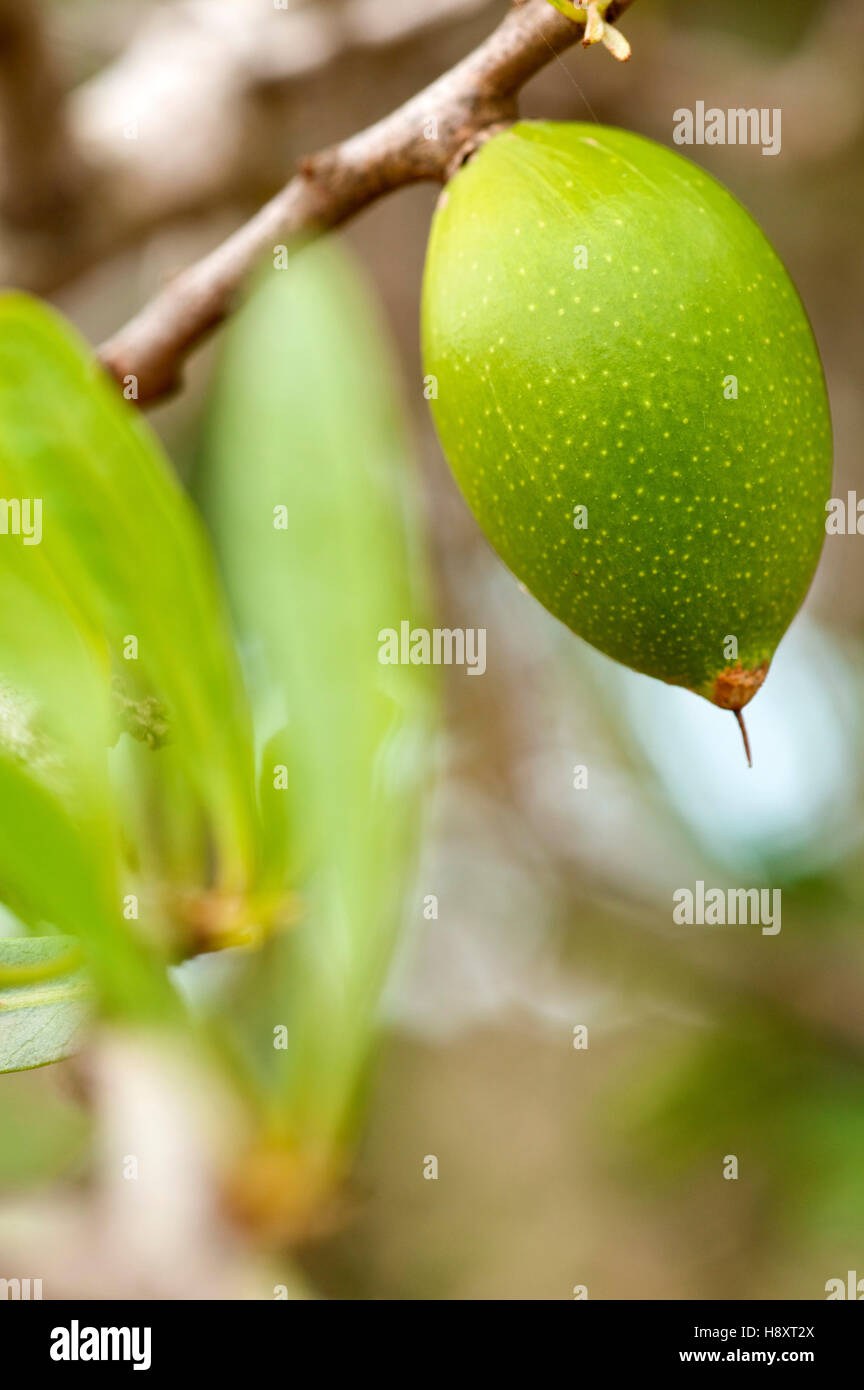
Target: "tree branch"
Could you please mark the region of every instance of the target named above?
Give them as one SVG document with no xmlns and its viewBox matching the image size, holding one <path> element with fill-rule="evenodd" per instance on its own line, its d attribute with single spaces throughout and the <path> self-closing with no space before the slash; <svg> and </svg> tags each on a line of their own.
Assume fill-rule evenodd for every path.
<svg viewBox="0 0 864 1390">
<path fill-rule="evenodd" d="M 265 253 L 300 232 L 325 230 L 340 224 L 387 192 L 419 180 L 445 182 L 464 159 L 496 130 L 515 120 L 517 92 L 552 58 L 581 38 L 585 27 L 559 14 L 546 0 L 515 0 L 514 6 L 489 38 L 446 74 L 382 120 L 341 143 L 301 161 L 299 173 L 247 223 L 201 261 L 181 273 L 98 352 L 104 366 L 120 382 L 135 377 L 138 403 L 153 402 L 178 388 L 185 357 L 228 315 L 246 276 Z M 612 0 L 605 12 L 610 23 L 627 9 L 632 0 Z"/>
<path fill-rule="evenodd" d="M 446 27 L 457 30 L 497 0 L 379 0 L 339 0 L 339 4 L 292 0 L 290 9 L 278 10 L 257 0 L 181 0 L 142 7 L 140 22 L 127 49 L 70 93 L 62 111 L 46 68 L 49 56 L 47 39 L 36 52 L 31 37 L 39 19 L 32 0 L 0 0 L 0 125 L 13 135 L 11 180 L 17 185 L 0 220 L 0 284 L 47 296 L 166 226 L 240 204 L 256 206 L 285 182 L 283 149 L 286 130 L 312 93 L 353 56 L 368 53 L 380 62 L 390 51 L 418 44 Z M 38 127 L 23 110 L 27 93 L 41 103 Z M 58 168 L 64 194 L 61 217 L 50 191 Z M 17 22 L 12 35 L 4 17 L 12 11 Z M 27 194 L 27 217 L 15 213 L 23 204 Z M 0 159 L 0 189 L 5 170 Z M 22 174 L 28 188 L 16 184 Z"/>
<path fill-rule="evenodd" d="M 78 162 L 69 136 L 65 118 L 63 89 L 50 50 L 41 10 L 32 0 L 0 0 L 0 124 L 3 162 L 0 207 L 5 218 L 17 225 L 28 226 L 65 213 L 80 182 Z"/>
</svg>

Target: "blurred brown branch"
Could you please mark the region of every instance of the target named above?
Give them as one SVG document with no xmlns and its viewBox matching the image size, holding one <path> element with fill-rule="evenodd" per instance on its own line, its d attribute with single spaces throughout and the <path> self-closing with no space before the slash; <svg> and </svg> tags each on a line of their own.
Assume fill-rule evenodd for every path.
<svg viewBox="0 0 864 1390">
<path fill-rule="evenodd" d="M 132 39 L 119 55 L 70 93 L 61 117 L 57 80 L 49 75 L 49 51 L 30 0 L 0 0 L 17 20 L 6 41 L 8 94 L 0 97 L 0 129 L 14 169 L 27 179 L 31 212 L 26 222 L 13 216 L 21 191 L 0 224 L 0 282 L 47 295 L 167 225 L 241 201 L 256 206 L 284 183 L 286 131 L 323 74 L 339 73 L 354 52 L 381 56 L 410 45 L 443 28 L 456 30 L 494 0 L 405 0 L 396 8 L 390 0 L 341 0 L 325 5 L 294 0 L 286 11 L 254 0 L 184 0 L 142 8 Z M 55 190 L 58 170 L 67 199 L 58 218 Z M 29 108 L 41 104 L 33 123 Z"/>
<path fill-rule="evenodd" d="M 176 277 L 166 288 L 99 351 L 104 364 L 119 381 L 135 377 L 139 403 L 156 400 L 178 387 L 183 359 L 229 312 L 245 276 L 262 255 L 298 232 L 332 228 L 392 189 L 421 180 L 444 182 L 462 160 L 497 128 L 516 117 L 516 95 L 523 85 L 555 56 L 581 38 L 585 27 L 564 17 L 543 0 L 518 0 L 490 37 L 446 74 L 375 125 L 301 162 L 299 173 L 254 217 L 205 258 Z M 605 15 L 611 23 L 628 7 L 632 0 L 612 0 Z"/>
<path fill-rule="evenodd" d="M 173 4 L 141 5 L 131 40 L 115 58 L 70 93 L 61 114 L 47 46 L 7 48 L 7 68 L 14 52 L 16 73 L 0 115 L 3 142 L 26 179 L 4 218 L 0 199 L 0 283 L 49 295 L 164 228 L 223 212 L 237 221 L 283 186 L 292 153 L 316 143 L 316 122 L 333 107 L 327 92 L 349 90 L 350 128 L 365 125 L 373 98 L 356 87 L 363 73 L 373 89 L 395 71 L 404 75 L 387 90 L 410 91 L 432 39 L 442 68 L 485 19 L 503 8 L 502 0 L 351 0 L 316 3 L 294 0 L 286 11 L 250 0 L 178 0 Z M 864 93 L 859 80 L 864 31 L 856 0 L 831 0 L 798 49 L 774 60 L 728 34 L 711 35 L 710 81 L 731 90 L 730 104 L 748 105 L 757 87 L 764 105 L 782 107 L 784 136 L 806 159 L 822 164 L 851 148 L 864 124 Z M 593 64 L 592 102 L 613 94 L 617 119 L 659 139 L 668 138 L 670 87 L 699 93 L 707 82 L 705 41 L 648 10 L 640 34 L 640 59 L 621 86 L 614 62 Z M 24 87 L 44 105 L 30 131 L 18 68 L 26 60 L 30 73 Z M 826 88 L 831 91 L 831 122 L 812 121 Z M 6 6 L 34 25 L 33 7 L 22 0 L 0 0 Z M 79 42 L 78 21 L 59 29 L 58 42 Z M 31 214 L 16 221 L 13 208 L 29 202 Z M 128 21 L 113 33 L 113 45 L 124 43 Z M 54 121 L 55 144 L 45 137 Z"/>
<path fill-rule="evenodd" d="M 0 125 L 3 157 L 0 208 L 8 222 L 27 226 L 66 211 L 80 182 L 78 162 L 67 128 L 63 90 L 49 45 L 41 11 L 35 0 L 0 0 Z"/>
</svg>

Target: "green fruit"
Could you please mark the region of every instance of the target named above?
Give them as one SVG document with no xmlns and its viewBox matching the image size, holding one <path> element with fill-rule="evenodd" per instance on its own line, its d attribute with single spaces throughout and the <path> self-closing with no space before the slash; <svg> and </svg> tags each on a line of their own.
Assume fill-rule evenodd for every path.
<svg viewBox="0 0 864 1390">
<path fill-rule="evenodd" d="M 584 124 L 521 123 L 489 140 L 448 185 L 433 221 L 423 291 L 424 371 L 444 452 L 478 521 L 506 563 L 551 612 L 596 648 L 636 670 L 683 687 L 739 712 L 760 686 L 779 640 L 806 595 L 820 554 L 831 475 L 830 417 L 820 361 L 806 314 L 784 267 L 757 224 L 721 185 L 681 156 L 629 132 Z"/>
</svg>

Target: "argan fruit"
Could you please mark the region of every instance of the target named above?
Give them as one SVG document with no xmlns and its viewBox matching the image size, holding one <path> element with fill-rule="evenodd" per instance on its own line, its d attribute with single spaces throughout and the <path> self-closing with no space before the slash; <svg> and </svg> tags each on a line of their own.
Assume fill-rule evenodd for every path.
<svg viewBox="0 0 864 1390">
<path fill-rule="evenodd" d="M 776 647 L 807 592 L 820 554 L 832 463 L 830 417 L 820 359 L 804 309 L 780 259 L 754 220 L 718 182 L 675 152 L 626 131 L 584 124 L 520 123 L 490 139 L 448 185 L 434 217 L 426 261 L 423 297 L 424 372 L 443 450 L 482 529 L 510 568 L 556 617 L 602 652 L 638 671 L 687 688 L 738 715 L 763 682 Z"/>
</svg>

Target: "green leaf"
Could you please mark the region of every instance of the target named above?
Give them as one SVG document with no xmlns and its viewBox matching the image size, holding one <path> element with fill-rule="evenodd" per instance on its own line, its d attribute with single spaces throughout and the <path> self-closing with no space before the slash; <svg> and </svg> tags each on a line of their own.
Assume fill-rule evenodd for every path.
<svg viewBox="0 0 864 1390">
<path fill-rule="evenodd" d="M 265 1077 L 274 1119 L 299 1140 L 326 1150 L 342 1143 L 351 1128 L 374 1036 L 379 996 L 392 951 L 414 862 L 432 728 L 429 668 L 379 664 L 379 632 L 407 618 L 420 625 L 427 615 L 426 560 L 418 526 L 411 450 L 392 386 L 394 371 L 369 299 L 334 242 L 304 247 L 284 270 L 267 270 L 228 330 L 224 358 L 210 407 L 202 491 L 247 663 L 261 753 L 260 782 L 270 878 L 277 889 L 299 889 L 306 910 L 300 924 L 278 939 L 253 971 L 244 1041 Z M 275 1050 L 273 1029 L 287 1027 L 289 1046 Z"/>
<path fill-rule="evenodd" d="M 38 499 L 42 506 L 41 539 L 29 546 L 22 535 L 0 535 L 0 548 L 10 552 L 7 562 L 42 590 L 62 591 L 69 615 L 107 674 L 119 670 L 138 695 L 152 694 L 164 705 L 184 772 L 202 803 L 212 825 L 218 883 L 228 892 L 244 892 L 254 872 L 257 825 L 249 717 L 210 550 L 199 521 L 147 425 L 105 377 L 74 333 L 53 311 L 21 294 L 0 296 L 0 491 L 5 499 Z M 130 659 L 131 639 L 137 640 L 137 658 Z"/>
<path fill-rule="evenodd" d="M 93 976 L 108 1010 L 139 1016 L 162 1014 L 172 997 L 164 972 L 132 935 L 121 915 L 119 840 L 105 754 L 109 722 L 105 671 L 98 644 L 77 618 L 36 548 L 26 551 L 10 536 L 0 536 L 0 847 L 0 897 L 29 928 L 43 932 L 46 926 L 78 936 L 86 948 Z"/>
<path fill-rule="evenodd" d="M 67 1056 L 74 1050 L 75 1038 L 87 1016 L 90 988 L 81 967 L 83 954 L 75 941 L 61 937 L 0 939 L 0 1072 L 20 1071 L 42 1066 Z"/>
<path fill-rule="evenodd" d="M 122 917 L 122 856 L 115 801 L 108 775 L 106 747 L 113 740 L 107 636 L 84 562 L 89 539 L 83 536 L 77 550 L 56 522 L 58 489 L 52 468 L 40 469 L 39 461 L 52 433 L 46 427 L 47 410 L 23 390 L 19 399 L 9 397 L 9 381 L 19 380 L 28 354 L 14 355 L 19 328 L 9 331 L 3 317 L 9 302 L 0 298 L 0 355 L 9 373 L 0 379 L 0 488 L 7 531 L 0 533 L 0 897 L 27 927 L 42 934 L 49 927 L 80 939 L 102 1006 L 112 1014 L 138 1018 L 164 1017 L 176 1006 L 165 968 Z M 43 503 L 41 543 L 30 545 L 14 530 L 14 513 L 7 514 L 8 500 L 35 496 Z M 76 388 L 62 397 L 70 423 L 83 412 Z M 51 445 L 69 470 L 68 490 L 75 477 L 74 461 L 58 437 Z M 43 311 L 23 300 L 20 312 L 40 320 Z M 51 346 L 41 367 L 50 380 Z M 67 568 L 57 562 L 65 546 L 70 546 Z M 59 378 L 53 385 L 61 397 L 67 386 Z"/>
<path fill-rule="evenodd" d="M 175 998 L 161 963 L 123 921 L 117 871 L 116 829 L 108 807 L 70 793 L 64 796 L 38 780 L 20 760 L 0 753 L 0 887 L 4 901 L 32 928 L 46 923 L 77 938 L 84 947 L 91 973 L 106 1011 L 129 1018 L 149 1019 L 166 1017 L 174 1011 Z"/>
</svg>

